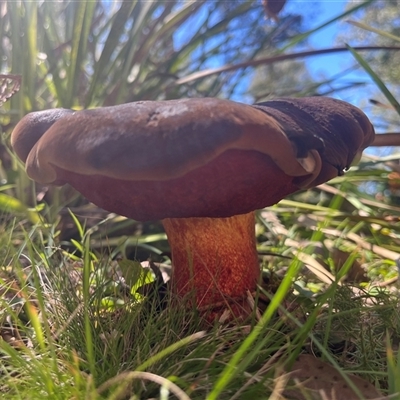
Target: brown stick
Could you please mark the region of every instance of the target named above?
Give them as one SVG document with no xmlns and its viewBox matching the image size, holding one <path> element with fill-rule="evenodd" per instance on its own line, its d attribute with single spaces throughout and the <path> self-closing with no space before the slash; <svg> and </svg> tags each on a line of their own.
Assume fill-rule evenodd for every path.
<svg viewBox="0 0 400 400">
<path fill-rule="evenodd" d="M 377 134 L 373 142 L 370 146 L 378 147 L 385 146 L 400 146 L 400 132 L 398 133 L 393 133 Z"/>
<path fill-rule="evenodd" d="M 174 82 L 173 85 L 180 85 L 188 83 L 192 81 L 220 73 L 232 71 L 243 68 L 250 67 L 254 67 L 260 65 L 265 65 L 272 64 L 276 62 L 304 57 L 315 56 L 326 54 L 349 51 L 347 47 L 339 47 L 337 48 L 329 48 L 286 54 L 284 54 L 252 60 L 235 64 L 228 64 L 220 67 L 207 69 L 202 71 L 196 72 L 181 78 Z M 359 47 L 354 47 L 354 50 L 360 51 L 389 50 L 400 51 L 400 46 L 361 46 Z"/>
</svg>

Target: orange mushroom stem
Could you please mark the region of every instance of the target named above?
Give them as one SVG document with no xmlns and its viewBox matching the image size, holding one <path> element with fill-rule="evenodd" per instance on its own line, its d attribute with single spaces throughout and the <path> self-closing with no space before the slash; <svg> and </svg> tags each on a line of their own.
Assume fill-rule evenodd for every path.
<svg viewBox="0 0 400 400">
<path fill-rule="evenodd" d="M 173 291 L 180 296 L 193 296 L 194 304 L 201 308 L 226 302 L 240 301 L 245 298 L 247 290 L 254 290 L 260 273 L 260 268 L 257 254 L 254 227 L 255 223 L 254 211 L 246 214 L 225 218 L 169 218 L 162 221 L 167 234 L 171 249 L 174 268 L 172 276 Z"/>
</svg>

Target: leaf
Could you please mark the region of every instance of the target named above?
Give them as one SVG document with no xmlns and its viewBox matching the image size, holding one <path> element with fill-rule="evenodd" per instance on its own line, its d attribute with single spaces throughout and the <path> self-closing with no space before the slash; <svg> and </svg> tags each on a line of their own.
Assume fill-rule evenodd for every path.
<svg viewBox="0 0 400 400">
<path fill-rule="evenodd" d="M 78 250 L 82 253 L 84 252 L 84 247 L 81 243 L 76 240 L 72 238 L 71 237 L 71 242 L 76 248 Z"/>
<path fill-rule="evenodd" d="M 295 381 L 295 385 L 296 389 L 286 389 L 283 394 L 292 399 L 301 400 L 309 398 L 314 398 L 311 393 L 323 395 L 319 398 L 330 399 L 360 400 L 359 393 L 366 399 L 384 399 L 385 397 L 369 382 L 355 375 L 347 375 L 347 380 L 343 376 L 344 372 L 339 372 L 336 368 L 325 362 L 311 355 L 305 354 L 301 354 L 293 365 L 290 374 L 290 379 Z M 303 396 L 307 393 L 310 397 Z"/>
<path fill-rule="evenodd" d="M 23 214 L 29 219 L 31 223 L 36 224 L 40 222 L 40 218 L 39 214 L 35 211 L 30 209 L 24 205 L 21 201 L 11 196 L 1 193 L 0 194 L 0 210 L 11 213 L 18 214 Z"/>
<path fill-rule="evenodd" d="M 118 261 L 119 268 L 121 269 L 122 275 L 124 277 L 126 285 L 131 289 L 131 294 L 135 295 L 138 289 L 143 286 L 150 283 L 154 282 L 154 278 L 150 269 L 144 268 L 142 266 L 138 261 L 134 261 L 126 259 Z"/>
<path fill-rule="evenodd" d="M 332 259 L 337 273 L 339 278 L 345 275 L 345 281 L 348 282 L 353 283 L 368 282 L 369 280 L 365 270 L 362 266 L 360 262 L 356 258 L 356 253 L 351 253 L 340 249 L 334 246 L 332 246 L 330 250 Z"/>
<path fill-rule="evenodd" d="M 278 20 L 278 14 L 280 13 L 284 6 L 286 2 L 286 0 L 263 0 L 262 2 L 266 15 L 272 19 L 277 20 Z"/>
<path fill-rule="evenodd" d="M 5 75 L 0 75 L 0 107 L 17 92 L 18 92 L 21 86 L 21 79 L 22 79 L 21 75 L 14 75 L 9 74 Z"/>
</svg>

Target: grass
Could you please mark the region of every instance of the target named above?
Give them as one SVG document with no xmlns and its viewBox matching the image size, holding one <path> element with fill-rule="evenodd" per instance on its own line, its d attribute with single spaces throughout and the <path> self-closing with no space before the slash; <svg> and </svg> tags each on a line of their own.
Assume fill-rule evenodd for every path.
<svg viewBox="0 0 400 400">
<path fill-rule="evenodd" d="M 337 365 L 340 371 L 353 372 L 371 382 L 384 393 L 396 393 L 398 389 L 395 377 L 398 369 L 396 345 L 400 336 L 400 320 L 398 294 L 395 286 L 351 285 L 342 280 L 354 266 L 355 258 L 364 260 L 372 276 L 384 273 L 387 280 L 395 273 L 396 264 L 370 251 L 355 247 L 342 231 L 342 237 L 337 237 L 326 231 L 341 224 L 333 208 L 328 208 L 330 217 L 321 212 L 321 219 L 316 218 L 311 242 L 304 246 L 300 243 L 305 233 L 300 220 L 309 214 L 296 211 L 298 202 L 294 199 L 267 211 L 275 215 L 276 220 L 260 213 L 258 217 L 258 238 L 261 251 L 266 240 L 275 255 L 264 255 L 264 283 L 254 297 L 260 313 L 252 315 L 244 324 L 216 323 L 210 327 L 196 312 L 169 298 L 163 308 L 157 295 L 135 296 L 122 275 L 128 270 L 122 261 L 121 268 L 105 254 L 92 252 L 90 233 L 76 220 L 78 236 L 74 253 L 55 246 L 57 229 L 47 222 L 32 228 L 28 219 L 9 219 L 0 239 L 10 244 L 2 256 L 1 293 L 0 388 L 6 398 L 54 399 L 78 398 L 187 399 L 217 399 L 286 398 L 282 378 L 300 353 L 310 353 Z M 349 258 L 335 280 L 322 282 L 309 272 L 318 266 L 308 268 L 302 261 L 305 255 L 321 264 L 321 258 L 311 257 L 319 243 L 327 243 L 328 239 L 338 243 Z M 369 221 L 353 222 L 349 231 L 359 233 L 369 228 Z M 332 254 L 324 257 L 335 275 L 335 261 Z M 140 274 L 126 278 L 131 283 L 144 277 Z M 339 206 L 340 201 L 334 196 L 328 204 Z M 348 223 L 358 215 L 354 211 L 348 214 Z M 279 393 L 284 397 L 272 397 Z"/>
</svg>

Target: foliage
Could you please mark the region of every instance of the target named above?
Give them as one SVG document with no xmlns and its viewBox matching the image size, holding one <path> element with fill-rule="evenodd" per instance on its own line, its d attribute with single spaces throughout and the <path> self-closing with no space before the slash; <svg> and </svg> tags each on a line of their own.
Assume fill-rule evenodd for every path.
<svg viewBox="0 0 400 400">
<path fill-rule="evenodd" d="M 387 1 L 377 0 L 368 7 L 363 9 L 356 13 L 349 19 L 341 23 L 342 27 L 336 41 L 341 44 L 346 43 L 352 47 L 362 45 L 373 42 L 379 45 L 389 46 L 399 44 L 400 20 L 400 16 L 399 11 L 400 3 L 396 0 Z M 400 124 L 400 118 L 391 112 L 385 98 L 371 81 L 363 79 L 367 84 L 364 90 L 365 95 L 360 101 L 363 107 L 366 107 L 366 99 L 373 103 L 367 109 L 373 119 L 378 131 L 398 131 Z M 389 51 L 384 49 L 373 53 L 367 52 L 362 55 L 371 68 L 386 84 L 394 96 L 398 98 L 400 94 L 398 65 L 400 56 L 398 51 Z M 359 67 L 359 63 L 354 63 L 355 68 Z M 348 7 L 351 7 L 351 2 L 348 2 Z"/>
<path fill-rule="evenodd" d="M 335 366 L 340 375 L 350 370 L 374 384 L 382 393 L 398 393 L 399 356 L 396 347 L 400 336 L 397 278 L 400 247 L 398 228 L 400 218 L 398 157 L 365 156 L 358 167 L 320 187 L 296 195 L 258 213 L 256 228 L 259 254 L 263 265 L 263 282 L 253 296 L 253 313 L 245 323 L 230 325 L 218 320 L 213 326 L 206 325 L 195 310 L 189 310 L 172 298 L 160 296 L 159 280 L 140 270 L 138 261 L 118 259 L 119 254 L 137 259 L 151 258 L 164 262 L 163 272 L 170 270 L 167 240 L 158 223 L 138 223 L 91 208 L 67 188 L 60 191 L 29 184 L 21 166 L 6 145 L 1 156 L 0 219 L 0 391 L 9 398 L 150 398 L 213 399 L 290 398 L 284 390 L 290 381 L 286 373 L 302 351 L 316 354 Z M 76 2 L 67 0 L 59 2 L 5 2 L 0 5 L 0 69 L 23 75 L 22 93 L 9 100 L 2 109 L 2 128 L 7 135 L 18 118 L 30 110 L 57 106 L 78 108 L 114 104 L 127 101 L 200 96 L 236 96 L 242 90 L 250 63 L 262 58 L 267 47 L 278 56 L 327 24 L 351 14 L 352 10 L 304 33 L 300 24 L 291 33 L 281 27 L 294 16 L 282 13 L 280 23 L 264 22 L 262 4 L 244 1 L 186 2 Z M 219 63 L 229 66 L 221 72 L 211 71 Z M 300 65 L 286 63 L 288 72 Z M 373 1 L 353 7 L 359 10 Z M 364 68 L 370 64 L 358 58 Z M 278 69 L 270 59 L 272 72 Z M 196 73 L 209 68 L 207 75 Z M 75 212 L 65 211 L 66 204 Z M 242 63 L 242 69 L 231 66 Z"/>
<path fill-rule="evenodd" d="M 12 108 L 19 108 L 22 113 L 51 106 L 68 107 L 89 107 L 122 103 L 130 101 L 164 99 L 188 96 L 215 96 L 224 91 L 231 91 L 234 81 L 229 76 L 197 81 L 189 85 L 173 86 L 174 81 L 179 77 L 212 65 L 218 60 L 228 63 L 256 56 L 265 45 L 274 46 L 288 40 L 288 36 L 276 37 L 277 28 L 264 25 L 262 7 L 246 1 L 227 3 L 223 1 L 209 2 L 200 1 L 194 2 L 163 1 L 155 2 L 81 2 L 65 1 L 56 3 L 42 2 L 27 3 L 10 1 L 4 3 L 1 24 L 0 70 L 22 74 L 24 79 L 24 91 L 10 103 Z"/>
<path fill-rule="evenodd" d="M 272 97 L 285 97 L 317 94 L 308 88 L 314 88 L 315 83 L 308 71 L 303 61 L 285 61 L 277 65 L 277 64 L 268 65 L 262 68 L 258 68 L 251 82 L 249 90 L 255 101 L 256 102 L 265 101 Z"/>
<path fill-rule="evenodd" d="M 372 42 L 378 45 L 384 45 L 389 46 L 398 43 L 396 37 L 400 36 L 400 2 L 397 0 L 378 0 L 373 3 L 356 14 L 348 21 L 342 23 L 341 33 L 338 37 L 338 41 L 348 43 L 353 46 L 358 45 L 364 45 Z M 368 56 L 368 61 L 376 73 L 386 82 L 395 85 L 400 81 L 400 74 L 398 66 L 400 58 L 399 52 L 382 51 Z M 372 29 L 376 29 L 381 32 L 385 32 L 385 35 L 379 35 L 368 29 L 363 29 L 358 26 L 353 24 L 348 23 L 353 21 L 362 24 Z M 398 90 L 394 86 L 392 90 Z M 351 6 L 350 1 L 348 6 Z"/>
</svg>

